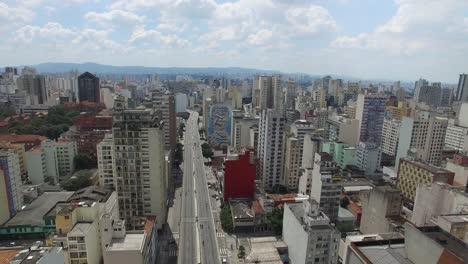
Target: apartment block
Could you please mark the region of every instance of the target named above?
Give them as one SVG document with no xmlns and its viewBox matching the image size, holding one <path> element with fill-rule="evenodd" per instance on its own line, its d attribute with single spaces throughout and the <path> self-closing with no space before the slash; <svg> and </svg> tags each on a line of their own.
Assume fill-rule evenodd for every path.
<svg viewBox="0 0 468 264">
<path fill-rule="evenodd" d="M 21 175 L 25 177 L 27 173 L 25 149 L 24 144 L 16 144 L 8 142 L 0 142 L 0 149 L 5 150 L 11 151 L 17 154 L 19 159 Z"/>
<path fill-rule="evenodd" d="M 258 178 L 261 179 L 263 189 L 270 190 L 276 185 L 280 184 L 284 184 L 283 173 L 284 143 L 283 145 L 286 119 L 281 113 L 271 109 L 262 110 L 259 126 L 258 146 L 257 150 L 258 156 Z"/>
<path fill-rule="evenodd" d="M 359 121 L 355 119 L 351 119 L 343 116 L 339 116 L 335 115 L 328 118 L 327 123 L 327 137 L 328 141 L 333 142 L 341 142 L 352 145 L 358 145 L 357 137 L 358 138 L 357 134 L 359 131 Z"/>
<path fill-rule="evenodd" d="M 364 142 L 372 142 L 380 145 L 381 141 L 383 124 L 385 114 L 386 98 L 385 96 L 370 94 L 359 94 L 357 99 L 356 108 L 356 119 L 359 120 L 359 131 L 358 135 L 357 140 Z"/>
<path fill-rule="evenodd" d="M 362 206 L 362 214 L 360 226 L 360 231 L 364 234 L 385 233 L 397 231 L 398 221 L 396 221 L 400 216 L 402 204 L 402 196 L 400 191 L 388 186 L 377 186 L 371 190 L 363 192 L 361 192 L 360 199 Z"/>
<path fill-rule="evenodd" d="M 137 108 L 129 108 L 124 96 L 118 96 L 115 100 L 112 129 L 115 149 L 114 154 L 115 165 L 114 184 L 118 195 L 121 217 L 125 222 L 128 229 L 143 230 L 146 217 L 155 215 L 159 220 L 157 224 L 159 229 L 165 223 L 166 219 L 167 180 L 164 147 L 164 123 L 152 109 L 141 106 Z"/>
<path fill-rule="evenodd" d="M 319 206 L 317 202 L 313 200 L 308 200 L 301 203 L 288 203 L 284 205 L 283 228 L 283 241 L 287 244 L 289 256 L 291 263 L 333 264 L 338 263 L 338 248 L 340 236 L 340 232 L 335 227 L 330 224 L 330 220 L 324 213 L 319 210 Z"/>
<path fill-rule="evenodd" d="M 231 135 L 231 139 L 230 146 L 238 150 L 245 148 L 250 148 L 254 146 L 250 144 L 250 129 L 254 126 L 258 126 L 259 122 L 259 117 L 251 115 L 239 110 L 233 110 L 232 113 Z"/>
<path fill-rule="evenodd" d="M 115 159 L 114 152 L 115 154 L 114 141 L 112 134 L 106 134 L 104 138 L 97 146 L 97 155 L 99 179 L 99 185 L 102 187 L 115 190 L 114 174 L 115 163 Z"/>
<path fill-rule="evenodd" d="M 448 119 L 443 117 L 439 117 L 437 113 L 431 112 L 421 112 L 414 117 L 404 117 L 402 120 L 401 126 L 399 134 L 397 155 L 396 162 L 396 168 L 398 168 L 398 164 L 401 158 L 407 157 L 409 156 L 421 161 L 435 166 L 439 166 L 441 162 L 441 156 L 444 145 L 444 141 L 448 123 Z"/>
<path fill-rule="evenodd" d="M 327 153 L 333 156 L 333 159 L 341 169 L 345 169 L 348 166 L 357 166 L 357 147 L 353 146 L 343 143 L 335 142 L 324 142 L 323 145 L 322 150 Z"/>
<path fill-rule="evenodd" d="M 409 200 L 414 201 L 416 196 L 416 192 L 418 185 L 422 184 L 426 184 L 436 182 L 441 182 L 451 184 L 453 184 L 454 177 L 454 173 L 447 170 L 417 161 L 406 158 L 400 160 L 397 176 L 397 187 L 402 193 L 405 198 Z"/>
<path fill-rule="evenodd" d="M 22 209 L 23 203 L 22 185 L 21 176 L 19 157 L 15 152 L 6 150 L 0 150 L 0 224 L 2 224 L 15 215 L 18 211 Z"/>
<path fill-rule="evenodd" d="M 177 140 L 176 114 L 175 105 L 175 98 L 173 94 L 169 91 L 153 90 L 151 92 L 152 104 L 156 115 L 160 115 L 161 120 L 164 124 L 163 128 L 164 138 L 164 142 L 163 140 L 165 150 L 169 150 L 173 153 Z"/>
<path fill-rule="evenodd" d="M 400 129 L 401 123 L 395 119 L 385 119 L 384 121 L 382 133 L 382 141 L 381 145 L 382 153 L 388 155 L 392 157 L 396 157 L 398 146 L 399 133 Z"/>
<path fill-rule="evenodd" d="M 357 166 L 363 171 L 367 174 L 373 174 L 380 169 L 381 157 L 381 149 L 377 144 L 368 142 L 360 142 L 357 148 L 356 154 L 357 160 Z"/>
</svg>

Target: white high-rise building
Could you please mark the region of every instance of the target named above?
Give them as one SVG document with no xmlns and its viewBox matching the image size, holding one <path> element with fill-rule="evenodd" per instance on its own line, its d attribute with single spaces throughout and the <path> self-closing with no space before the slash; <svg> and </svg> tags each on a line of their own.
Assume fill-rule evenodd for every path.
<svg viewBox="0 0 468 264">
<path fill-rule="evenodd" d="M 357 166 L 367 174 L 372 174 L 376 172 L 376 171 L 380 169 L 381 157 L 381 150 L 379 146 L 374 143 L 366 142 L 360 142 L 357 148 L 356 157 L 357 155 Z"/>
<path fill-rule="evenodd" d="M 456 100 L 464 102 L 468 102 L 468 74 L 460 74 L 459 82 L 457 87 L 456 94 Z"/>
<path fill-rule="evenodd" d="M 304 120 L 299 120 L 291 124 L 290 130 L 290 134 L 285 143 L 285 152 L 284 173 L 285 183 L 286 187 L 290 190 L 298 190 L 299 180 L 301 173 L 302 157 L 304 146 L 304 139 L 305 135 L 311 133 L 314 129 L 311 123 Z"/>
<path fill-rule="evenodd" d="M 261 110 L 268 109 L 273 109 L 277 110 L 281 112 L 283 109 L 283 95 L 281 85 L 281 78 L 278 76 L 261 76 L 257 76 L 254 83 L 258 86 L 253 88 L 259 90 L 259 106 Z"/>
<path fill-rule="evenodd" d="M 263 189 L 270 190 L 276 185 L 280 184 L 284 184 L 283 173 L 283 154 L 284 146 L 283 142 L 286 120 L 286 118 L 277 111 L 270 109 L 262 110 L 259 126 L 258 147 L 257 151 L 258 155 L 258 167 L 259 179 L 261 179 Z"/>
<path fill-rule="evenodd" d="M 165 166 L 164 139 L 163 121 L 159 119 L 152 108 L 139 107 L 135 109 L 129 109 L 126 100 L 123 96 L 118 96 L 115 101 L 113 120 L 113 133 L 115 152 L 115 176 L 114 180 L 115 188 L 118 194 L 121 218 L 125 219 L 128 229 L 142 229 L 147 216 L 157 216 L 159 229 L 166 221 L 167 178 Z"/>
<path fill-rule="evenodd" d="M 382 133 L 382 144 L 381 142 L 382 153 L 383 153 L 390 156 L 395 157 L 397 152 L 398 144 L 399 133 L 401 124 L 399 121 L 395 120 L 385 119 L 384 121 Z"/>
<path fill-rule="evenodd" d="M 152 95 L 152 101 L 155 114 L 159 115 L 162 120 L 164 124 L 163 129 L 164 137 L 164 141 L 163 141 L 165 149 L 173 152 L 177 142 L 176 114 L 175 107 L 175 98 L 173 94 L 168 91 L 154 90 L 151 95 Z"/>
<path fill-rule="evenodd" d="M 114 146 L 114 142 L 112 134 L 106 134 L 104 138 L 97 146 L 97 157 L 98 165 L 99 181 L 99 185 L 105 188 L 111 189 L 115 189 L 114 176 L 115 171 L 114 170 L 115 166 L 114 159 L 114 153 L 115 149 Z"/>
<path fill-rule="evenodd" d="M 448 119 L 443 117 L 439 117 L 437 113 L 431 112 L 421 112 L 414 117 L 403 117 L 399 134 L 398 146 L 396 162 L 396 168 L 398 168 L 400 158 L 411 156 L 418 160 L 435 166 L 439 166 L 441 161 L 441 156 L 444 145 L 444 141 L 448 123 Z"/>
</svg>

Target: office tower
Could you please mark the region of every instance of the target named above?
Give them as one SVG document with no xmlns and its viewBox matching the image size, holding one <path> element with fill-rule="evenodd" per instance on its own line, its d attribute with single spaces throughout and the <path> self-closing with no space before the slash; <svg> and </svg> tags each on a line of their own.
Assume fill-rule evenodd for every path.
<svg viewBox="0 0 468 264">
<path fill-rule="evenodd" d="M 384 120 L 382 134 L 382 139 L 381 146 L 383 155 L 384 154 L 392 157 L 396 157 L 398 146 L 399 133 L 401 125 L 402 124 L 398 121 L 393 119 L 389 119 L 385 118 Z"/>
<path fill-rule="evenodd" d="M 290 127 L 290 132 L 286 139 L 285 146 L 284 176 L 285 180 L 285 184 L 288 190 L 297 190 L 301 173 L 301 169 L 302 157 L 304 145 L 304 139 L 305 135 L 311 133 L 314 129 L 311 123 L 303 120 L 299 120 L 292 123 Z"/>
<path fill-rule="evenodd" d="M 330 154 L 323 152 L 315 153 L 315 161 L 310 180 L 310 197 L 319 203 L 320 211 L 324 212 L 333 223 L 338 219 L 338 214 L 340 203 L 340 196 L 342 191 L 343 185 L 342 186 L 343 179 L 340 174 L 340 171 Z"/>
<path fill-rule="evenodd" d="M 312 94 L 313 98 L 313 99 L 317 104 L 318 108 L 327 108 L 327 92 L 326 88 L 322 87 L 318 87 L 318 88 L 314 90 Z"/>
<path fill-rule="evenodd" d="M 168 91 L 155 90 L 151 91 L 151 95 L 154 111 L 161 117 L 164 124 L 163 128 L 164 138 L 164 144 L 165 150 L 173 152 L 175 148 L 177 141 L 176 113 L 175 110 L 175 98 L 173 94 Z"/>
<path fill-rule="evenodd" d="M 3 149 L 0 152 L 0 224 L 2 224 L 15 215 L 18 211 L 22 209 L 23 203 L 22 184 L 21 177 L 20 164 L 18 155 L 12 151 Z"/>
<path fill-rule="evenodd" d="M 361 193 L 362 214 L 360 228 L 361 233 L 366 234 L 383 233 L 394 232 L 393 219 L 395 217 L 400 217 L 402 202 L 402 195 L 398 190 L 388 186 L 378 186 L 370 190 Z"/>
<path fill-rule="evenodd" d="M 463 151 L 468 147 L 467 143 L 468 137 L 468 127 L 460 126 L 456 120 L 450 119 L 447 128 L 444 143 L 445 148 L 452 150 Z"/>
<path fill-rule="evenodd" d="M 397 121 L 401 121 L 402 118 L 406 116 L 410 116 L 411 114 L 411 109 L 406 102 L 398 102 L 398 104 L 396 105 L 392 105 L 386 106 L 386 110 L 385 117 L 389 119 L 392 119 Z"/>
<path fill-rule="evenodd" d="M 386 97 L 378 95 L 363 94 L 359 94 L 358 97 L 356 107 L 356 115 L 355 119 L 359 120 L 359 136 L 358 140 L 364 142 L 372 142 L 377 144 L 381 143 L 382 130 L 385 113 L 385 107 Z"/>
<path fill-rule="evenodd" d="M 91 102 L 100 103 L 100 85 L 99 78 L 92 74 L 88 72 L 85 72 L 78 77 L 78 98 L 80 102 L 86 101 Z"/>
<path fill-rule="evenodd" d="M 430 85 L 425 85 L 419 88 L 418 100 L 415 102 L 422 103 L 423 103 L 429 106 L 436 107 L 440 105 L 441 101 L 441 95 L 442 91 L 441 84 L 439 83 L 433 83 Z"/>
<path fill-rule="evenodd" d="M 115 149 L 114 146 L 114 142 L 112 134 L 106 134 L 104 138 L 97 146 L 97 157 L 99 180 L 99 185 L 102 187 L 115 190 L 114 175 L 115 171 L 114 170 L 115 166 L 114 157 L 114 153 Z"/>
<path fill-rule="evenodd" d="M 283 104 L 282 106 L 283 98 L 281 83 L 281 78 L 278 76 L 266 76 L 262 75 L 256 77 L 255 84 L 259 86 L 255 88 L 259 91 L 259 107 L 261 110 L 268 109 L 274 109 L 282 112 Z"/>
<path fill-rule="evenodd" d="M 298 203 L 288 203 L 284 205 L 283 228 L 283 241 L 287 244 L 289 256 L 291 263 L 338 264 L 338 249 L 340 237 L 340 233 L 335 227 L 331 225 L 328 216 L 320 211 L 317 201 L 311 199 Z"/>
<path fill-rule="evenodd" d="M 242 109 L 242 87 L 237 85 L 234 85 L 230 87 L 229 94 L 231 101 L 231 105 L 232 109 Z"/>
<path fill-rule="evenodd" d="M 289 80 L 288 82 L 287 80 L 286 93 L 286 105 L 285 103 L 286 109 L 294 109 L 296 96 L 297 88 L 297 86 L 295 82 L 291 80 Z"/>
<path fill-rule="evenodd" d="M 340 142 L 352 145 L 358 145 L 358 140 L 357 142 L 358 137 L 357 133 L 359 132 L 359 121 L 355 119 L 348 118 L 344 116 L 333 115 L 326 120 L 327 140 L 333 142 Z"/>
<path fill-rule="evenodd" d="M 423 79 L 419 79 L 419 80 L 415 82 L 414 92 L 413 97 L 414 101 L 418 102 L 419 101 L 419 97 L 420 91 L 423 86 L 426 86 L 430 83 L 427 80 Z"/>
<path fill-rule="evenodd" d="M 280 185 L 284 184 L 283 173 L 283 157 L 284 147 L 283 143 L 285 126 L 286 121 L 285 117 L 278 112 L 272 109 L 264 109 L 261 114 L 259 125 L 258 146 L 257 150 L 258 156 L 258 174 L 257 178 L 261 180 L 262 189 L 271 190 L 276 185 Z"/>
<path fill-rule="evenodd" d="M 128 229 L 143 229 L 143 225 L 144 219 L 148 216 L 156 216 L 158 220 L 158 229 L 166 222 L 166 207 L 167 175 L 165 175 L 164 133 L 163 129 L 164 123 L 160 119 L 153 109 L 139 107 L 136 109 L 129 109 L 125 97 L 119 95 L 115 100 L 112 129 L 115 149 L 114 155 L 115 167 L 114 183 L 118 194 L 121 218 L 125 219 Z"/>
<path fill-rule="evenodd" d="M 453 99 L 453 92 L 452 88 L 444 88 L 442 89 L 441 90 L 441 94 L 440 101 L 439 105 L 443 107 L 449 107 L 452 105 Z"/>
<path fill-rule="evenodd" d="M 21 76 L 17 79 L 17 83 L 18 89 L 20 94 L 23 94 L 27 96 L 27 105 L 33 105 L 46 104 L 48 99 L 47 94 L 47 90 L 45 77 L 41 75 L 26 74 Z"/>
<path fill-rule="evenodd" d="M 434 166 L 407 158 L 402 158 L 399 164 L 397 176 L 397 185 L 398 189 L 402 192 L 403 196 L 407 199 L 414 202 L 416 194 L 416 188 L 421 184 L 426 184 L 436 182 L 440 182 L 452 184 L 454 179 L 455 174 L 453 172 Z"/>
<path fill-rule="evenodd" d="M 468 74 L 460 74 L 459 80 L 456 93 L 456 100 L 459 101 L 464 102 L 468 102 Z"/>
<path fill-rule="evenodd" d="M 396 162 L 396 168 L 398 168 L 399 159 L 404 157 L 411 156 L 421 161 L 432 165 L 439 166 L 441 161 L 441 156 L 444 145 L 444 141 L 448 123 L 447 118 L 439 117 L 438 118 L 437 113 L 429 112 L 421 112 L 414 117 L 403 117 L 399 134 L 397 155 Z"/>
<path fill-rule="evenodd" d="M 381 149 L 377 144 L 369 142 L 360 142 L 357 147 L 356 158 L 357 156 L 357 166 L 366 174 L 373 174 L 380 169 L 381 157 Z"/>
</svg>

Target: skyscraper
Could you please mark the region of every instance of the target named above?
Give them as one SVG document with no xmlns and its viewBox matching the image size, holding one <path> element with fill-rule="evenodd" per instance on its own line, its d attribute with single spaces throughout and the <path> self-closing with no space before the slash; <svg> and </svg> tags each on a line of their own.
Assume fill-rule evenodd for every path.
<svg viewBox="0 0 468 264">
<path fill-rule="evenodd" d="M 277 111 L 270 109 L 264 109 L 262 112 L 259 124 L 258 155 L 258 178 L 261 179 L 263 189 L 271 190 L 275 185 L 284 184 L 283 173 L 283 149 L 284 147 L 283 142 L 286 119 Z"/>
<path fill-rule="evenodd" d="M 282 102 L 283 104 L 283 98 L 281 86 L 281 78 L 278 76 L 262 76 L 256 76 L 255 84 L 259 87 L 253 87 L 259 90 L 259 106 L 261 110 L 266 109 L 273 109 L 277 110 L 282 111 L 283 107 Z"/>
<path fill-rule="evenodd" d="M 47 104 L 47 89 L 46 84 L 45 77 L 41 75 L 25 74 L 27 75 L 20 76 L 17 80 L 17 84 L 19 92 L 27 96 L 27 105 L 32 105 Z"/>
<path fill-rule="evenodd" d="M 370 94 L 359 94 L 358 96 L 356 108 L 356 115 L 355 119 L 359 120 L 359 141 L 366 142 L 371 142 L 375 143 L 380 144 L 381 141 L 383 124 L 385 113 L 385 108 L 386 98 L 385 96 Z"/>
<path fill-rule="evenodd" d="M 175 105 L 175 98 L 173 94 L 169 91 L 154 90 L 152 93 L 152 101 L 154 110 L 160 114 L 163 122 L 164 122 L 163 130 L 164 132 L 164 144 L 165 150 L 169 150 L 173 152 L 176 144 L 177 138 L 176 118 Z"/>
<path fill-rule="evenodd" d="M 78 77 L 78 93 L 79 101 L 82 102 L 84 101 L 100 103 L 100 87 L 99 78 L 92 74 L 88 72 L 85 72 Z"/>
<path fill-rule="evenodd" d="M 456 98 L 457 101 L 468 102 L 468 74 L 460 74 L 459 82 L 457 87 Z"/>
<path fill-rule="evenodd" d="M 166 207 L 167 175 L 165 175 L 165 160 L 163 136 L 163 123 L 155 113 L 153 109 L 142 106 L 135 109 L 129 109 L 126 100 L 125 96 L 118 96 L 115 101 L 113 121 L 114 157 L 115 166 L 114 185 L 118 194 L 121 218 L 126 220 L 127 229 L 143 229 L 146 216 L 156 216 L 158 220 L 158 229 L 164 224 L 166 217 Z"/>
<path fill-rule="evenodd" d="M 0 150 L 0 224 L 2 224 L 6 221 L 11 217 L 15 215 L 17 211 L 21 210 L 23 203 L 23 197 L 21 188 L 22 186 L 21 177 L 19 156 L 13 151 L 7 150 Z"/>
</svg>

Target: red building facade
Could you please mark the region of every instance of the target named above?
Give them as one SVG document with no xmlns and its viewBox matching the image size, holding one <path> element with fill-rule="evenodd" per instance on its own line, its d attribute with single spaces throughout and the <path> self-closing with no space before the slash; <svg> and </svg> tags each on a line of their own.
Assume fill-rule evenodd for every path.
<svg viewBox="0 0 468 264">
<path fill-rule="evenodd" d="M 225 160 L 224 191 L 224 199 L 226 200 L 240 198 L 253 198 L 254 195 L 255 183 L 256 166 L 254 157 L 253 152 L 249 151 L 244 152 L 246 153 L 235 155 L 230 156 Z"/>
</svg>

